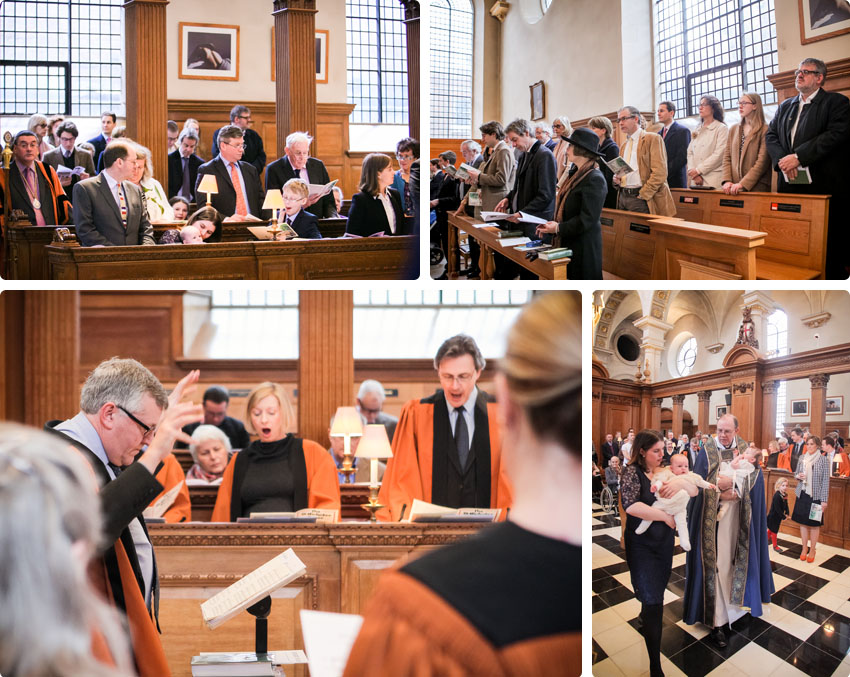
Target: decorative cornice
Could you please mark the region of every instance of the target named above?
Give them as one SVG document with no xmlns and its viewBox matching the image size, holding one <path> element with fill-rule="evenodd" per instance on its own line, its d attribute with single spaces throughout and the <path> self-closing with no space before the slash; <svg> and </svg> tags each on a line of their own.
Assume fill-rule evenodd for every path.
<svg viewBox="0 0 850 677">
<path fill-rule="evenodd" d="M 829 374 L 824 374 L 814 374 L 808 377 L 810 381 L 812 388 L 826 388 L 830 378 Z"/>
<path fill-rule="evenodd" d="M 831 319 L 831 313 L 827 312 L 822 312 L 802 318 L 801 321 L 806 327 L 813 328 L 819 328 Z"/>
<path fill-rule="evenodd" d="M 743 383 L 736 383 L 732 385 L 732 393 L 739 392 L 743 394 L 749 391 L 754 391 L 754 382 L 745 382 Z"/>
<path fill-rule="evenodd" d="M 640 400 L 628 396 L 603 393 L 602 397 L 602 401 L 607 403 L 628 405 L 631 406 L 640 406 Z"/>
<path fill-rule="evenodd" d="M 503 23 L 510 8 L 510 4 L 504 0 L 497 0 L 491 7 L 489 11 L 491 16 L 497 19 L 501 23 Z"/>
</svg>

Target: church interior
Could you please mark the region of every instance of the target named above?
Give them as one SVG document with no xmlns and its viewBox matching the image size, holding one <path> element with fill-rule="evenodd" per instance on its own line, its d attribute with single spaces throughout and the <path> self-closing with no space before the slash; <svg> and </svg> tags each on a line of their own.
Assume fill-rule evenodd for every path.
<svg viewBox="0 0 850 677">
<path fill-rule="evenodd" d="M 844 402 L 850 393 L 850 345 L 846 340 L 850 296 L 847 291 L 609 290 L 594 293 L 593 366 L 593 463 L 602 470 L 602 451 L 608 435 L 625 440 L 630 429 L 638 432 L 647 428 L 690 438 L 715 435 L 719 417 L 729 413 L 737 417 L 741 439 L 763 451 L 782 434 L 801 429 L 821 438 L 837 430 L 838 439 L 847 439 L 849 422 Z M 829 507 L 824 513 L 816 561 L 801 562 L 800 526 L 787 518 L 778 533 L 779 551 L 768 550 L 775 592 L 761 617 L 752 617 L 747 626 L 732 625 L 727 647 L 719 648 L 708 639 L 710 627 L 683 623 L 686 554 L 676 540 L 673 567 L 664 595 L 660 661 L 665 675 L 846 675 L 850 666 L 850 548 L 848 479 L 835 473 L 828 479 Z M 618 504 L 604 506 L 597 491 L 593 496 L 592 541 L 593 675 L 648 675 L 649 664 L 637 617 L 642 605 L 635 598 L 622 538 L 625 514 Z M 763 467 L 766 505 L 770 507 L 776 481 L 791 474 L 772 465 L 765 450 Z"/>
<path fill-rule="evenodd" d="M 796 94 L 793 73 L 803 58 L 814 57 L 828 64 L 824 90 L 850 94 L 850 40 L 845 3 L 809 1 L 706 3 L 604 1 L 598 2 L 453 0 L 432 3 L 431 158 L 450 150 L 463 163 L 462 142 L 469 138 L 484 146 L 479 126 L 494 119 L 506 127 L 516 117 L 545 125 L 555 147 L 551 124 L 563 115 L 574 130 L 599 115 L 613 122 L 612 138 L 622 151 L 627 138 L 616 122 L 622 106 L 635 106 L 644 118 L 647 131 L 660 131 L 656 110 L 667 99 L 676 104 L 675 121 L 693 132 L 699 123 L 698 102 L 705 93 L 720 98 L 728 128 L 739 122 L 738 97 L 743 90 L 760 93 L 768 123 L 776 112 L 779 103 Z M 727 194 L 672 186 L 674 228 L 657 214 L 625 217 L 606 203 L 602 216 L 602 279 L 824 279 L 828 216 L 821 201 L 806 197 L 792 215 L 770 210 L 776 196 L 738 194 L 739 204 L 729 206 Z M 432 278 L 445 272 L 465 280 L 462 271 L 476 268 L 466 245 L 469 232 L 475 235 L 478 217 L 469 222 L 449 211 L 448 219 L 461 244 L 459 261 L 433 265 Z M 556 279 L 569 275 L 569 265 L 559 266 L 529 266 L 539 276 Z M 816 22 L 816 6 L 835 6 L 829 23 L 812 32 L 808 22 Z M 478 233 L 486 251 L 494 247 L 485 234 Z M 681 28 L 687 14 L 688 35 Z M 771 191 L 778 190 L 774 175 Z"/>
</svg>

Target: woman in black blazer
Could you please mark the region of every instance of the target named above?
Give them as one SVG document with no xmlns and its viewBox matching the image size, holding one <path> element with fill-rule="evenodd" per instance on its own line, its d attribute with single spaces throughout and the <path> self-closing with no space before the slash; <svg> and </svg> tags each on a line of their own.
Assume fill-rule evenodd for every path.
<svg viewBox="0 0 850 677">
<path fill-rule="evenodd" d="M 567 159 L 574 164 L 566 181 L 560 185 L 556 198 L 555 216 L 559 221 L 550 221 L 537 227 L 537 236 L 547 233 L 557 233 L 559 243 L 554 245 L 572 249 L 573 253 L 567 269 L 567 279 L 602 279 L 602 242 L 600 217 L 607 191 L 605 178 L 597 167 L 597 160 L 602 156 L 598 151 L 598 137 L 590 128 L 576 128 L 568 139 Z"/>
<path fill-rule="evenodd" d="M 613 173 L 606 163 L 619 156 L 619 145 L 610 137 L 613 133 L 613 125 L 608 118 L 600 116 L 589 119 L 588 127 L 594 131 L 599 138 L 599 146 L 598 150 L 603 156 L 602 161 L 598 163 L 599 168 L 606 180 L 608 190 L 603 208 L 616 209 L 617 201 L 617 189 L 613 183 Z"/>
<path fill-rule="evenodd" d="M 394 177 L 391 159 L 385 154 L 373 153 L 366 156 L 362 165 L 360 185 L 360 192 L 352 196 L 345 233 L 366 237 L 378 232 L 383 232 L 387 235 L 406 235 L 404 215 L 399 192 L 389 187 L 393 182 Z M 391 224 L 385 205 L 389 205 L 394 215 Z"/>
</svg>

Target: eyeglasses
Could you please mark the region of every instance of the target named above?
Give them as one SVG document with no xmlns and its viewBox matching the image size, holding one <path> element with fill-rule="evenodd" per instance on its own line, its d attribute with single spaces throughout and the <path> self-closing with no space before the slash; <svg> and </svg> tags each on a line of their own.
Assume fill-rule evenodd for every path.
<svg viewBox="0 0 850 677">
<path fill-rule="evenodd" d="M 75 138 L 77 137 L 69 136 L 60 136 L 59 139 L 61 141 L 75 141 Z"/>
<path fill-rule="evenodd" d="M 473 378 L 474 374 L 465 373 L 456 376 L 448 374 L 439 374 L 439 379 L 444 382 L 449 383 L 456 381 L 461 385 L 464 385 L 470 382 Z"/>
<path fill-rule="evenodd" d="M 802 74 L 805 75 L 814 75 L 819 74 L 819 71 L 813 70 L 802 69 L 798 69 L 794 71 L 795 78 L 796 77 Z"/>
<path fill-rule="evenodd" d="M 398 160 L 402 161 L 403 160 L 413 160 L 414 158 L 411 154 L 407 155 L 401 154 L 397 154 L 396 156 Z"/>
<path fill-rule="evenodd" d="M 637 117 L 633 115 L 628 115 L 630 116 L 620 117 L 617 118 L 617 122 L 620 123 L 625 121 Z"/>
<path fill-rule="evenodd" d="M 740 106 L 747 105 L 755 105 L 755 103 L 750 101 L 742 100 L 738 102 L 739 107 Z"/>
<path fill-rule="evenodd" d="M 120 405 L 116 405 L 119 409 L 127 415 L 130 419 L 141 427 L 144 431 L 143 438 L 153 434 L 156 432 L 156 427 L 151 427 L 147 425 L 140 420 L 126 409 Z"/>
<path fill-rule="evenodd" d="M 248 122 L 252 122 L 252 118 L 249 116 L 243 116 L 241 115 L 236 117 L 239 119 L 242 119 L 248 121 Z"/>
<path fill-rule="evenodd" d="M 227 145 L 240 150 L 244 150 L 245 146 L 245 144 L 244 143 L 236 144 L 225 143 L 222 145 Z"/>
</svg>

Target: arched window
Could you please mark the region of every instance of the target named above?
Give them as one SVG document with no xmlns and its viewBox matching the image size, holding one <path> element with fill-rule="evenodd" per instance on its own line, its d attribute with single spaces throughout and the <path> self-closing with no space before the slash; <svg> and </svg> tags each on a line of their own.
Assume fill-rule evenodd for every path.
<svg viewBox="0 0 850 677">
<path fill-rule="evenodd" d="M 540 0 L 541 4 L 541 8 L 544 14 L 548 10 L 552 3 L 552 0 Z"/>
<path fill-rule="evenodd" d="M 396 0 L 346 0 L 346 13 L 348 102 L 358 104 L 351 115 L 351 123 L 384 124 L 408 124 L 407 49 L 403 6 Z"/>
<path fill-rule="evenodd" d="M 788 354 L 787 327 L 787 315 L 784 311 L 777 309 L 768 318 L 767 327 L 766 354 L 768 358 L 783 356 Z M 776 428 L 777 434 L 784 429 L 787 401 L 786 396 L 787 390 L 785 381 L 780 381 L 777 387 L 776 396 Z"/>
<path fill-rule="evenodd" d="M 695 337 L 691 337 L 683 343 L 678 352 L 676 365 L 679 376 L 685 376 L 691 373 L 697 356 L 697 345 Z"/>
<path fill-rule="evenodd" d="M 431 0 L 431 29 L 430 33 L 431 63 L 431 136 L 437 138 L 467 138 L 471 135 L 472 119 L 473 26 L 473 8 L 470 0 Z"/>
</svg>

